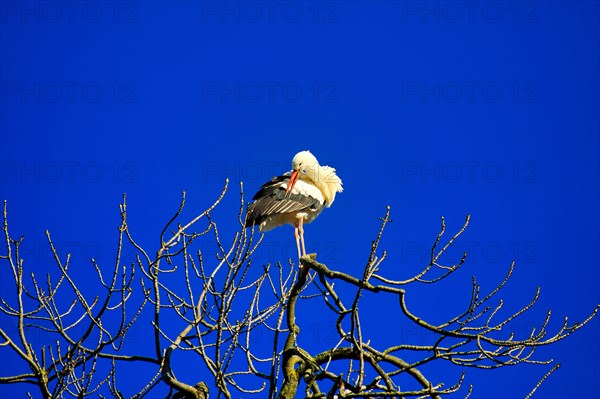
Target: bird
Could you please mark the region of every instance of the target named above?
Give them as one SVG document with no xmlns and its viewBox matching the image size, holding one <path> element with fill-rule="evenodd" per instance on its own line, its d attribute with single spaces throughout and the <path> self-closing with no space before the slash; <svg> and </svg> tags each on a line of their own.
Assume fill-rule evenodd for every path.
<svg viewBox="0 0 600 399">
<path fill-rule="evenodd" d="M 330 207 L 334 202 L 336 194 L 343 191 L 341 179 L 336 175 L 336 169 L 329 166 L 322 166 L 310 151 L 306 150 L 297 153 L 292 160 L 292 170 L 276 177 L 263 184 L 254 196 L 253 201 L 248 208 L 245 224 L 245 228 L 257 225 L 260 232 L 266 232 L 280 226 L 288 224 L 294 226 L 294 233 L 299 259 L 306 254 L 303 225 L 310 223 L 326 208 Z"/>
</svg>

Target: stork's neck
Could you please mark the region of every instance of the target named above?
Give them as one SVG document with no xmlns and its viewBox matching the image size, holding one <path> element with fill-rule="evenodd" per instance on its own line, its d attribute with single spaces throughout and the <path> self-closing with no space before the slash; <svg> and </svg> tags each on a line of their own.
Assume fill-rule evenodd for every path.
<svg viewBox="0 0 600 399">
<path fill-rule="evenodd" d="M 324 197 L 326 206 L 330 206 L 334 201 L 336 193 L 342 191 L 342 183 L 340 178 L 335 173 L 335 169 L 327 166 L 321 166 L 317 164 L 306 169 L 306 173 L 304 175 L 317 186 L 317 187 L 322 193 Z"/>
</svg>

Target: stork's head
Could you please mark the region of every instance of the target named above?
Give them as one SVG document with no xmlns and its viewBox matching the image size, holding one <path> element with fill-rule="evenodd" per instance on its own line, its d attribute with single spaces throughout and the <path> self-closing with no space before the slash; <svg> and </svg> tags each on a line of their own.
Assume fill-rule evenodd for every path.
<svg viewBox="0 0 600 399">
<path fill-rule="evenodd" d="M 328 166 L 321 166 L 313 154 L 306 150 L 300 152 L 295 155 L 292 161 L 292 172 L 286 189 L 286 193 L 290 193 L 299 178 L 301 174 L 305 176 L 313 182 L 321 191 L 325 199 L 326 206 L 330 206 L 333 202 L 337 192 L 342 192 L 342 180 L 335 174 L 336 170 Z"/>
<path fill-rule="evenodd" d="M 290 193 L 299 178 L 301 173 L 306 175 L 312 180 L 314 179 L 314 175 L 318 169 L 319 165 L 317 159 L 307 150 L 300 152 L 296 154 L 292 160 L 292 173 L 286 189 L 286 193 Z"/>
<path fill-rule="evenodd" d="M 315 170 L 319 164 L 317 160 L 313 154 L 306 150 L 307 151 L 302 151 L 296 154 L 292 160 L 292 169 L 301 173 L 305 173 L 309 170 Z"/>
</svg>

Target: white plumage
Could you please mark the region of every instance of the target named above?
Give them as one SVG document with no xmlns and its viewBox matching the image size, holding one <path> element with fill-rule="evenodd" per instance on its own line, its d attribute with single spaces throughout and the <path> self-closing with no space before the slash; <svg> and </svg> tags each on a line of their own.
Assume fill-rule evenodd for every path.
<svg viewBox="0 0 600 399">
<path fill-rule="evenodd" d="M 315 157 L 308 151 L 302 151 L 295 155 L 292 161 L 292 171 L 273 178 L 262 186 L 253 198 L 254 202 L 249 207 L 246 219 L 245 227 L 259 225 L 259 231 L 264 232 L 285 224 L 293 225 L 299 257 L 306 254 L 304 242 L 303 224 L 312 222 L 325 207 L 329 207 L 334 202 L 336 193 L 342 192 L 342 181 L 336 174 L 334 168 L 320 165 Z"/>
</svg>

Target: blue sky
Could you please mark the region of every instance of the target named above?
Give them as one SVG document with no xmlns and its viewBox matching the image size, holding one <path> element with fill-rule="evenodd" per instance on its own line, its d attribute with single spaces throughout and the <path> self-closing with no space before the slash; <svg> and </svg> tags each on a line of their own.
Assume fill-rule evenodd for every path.
<svg viewBox="0 0 600 399">
<path fill-rule="evenodd" d="M 8 201 L 9 220 L 14 236 L 26 235 L 27 269 L 41 274 L 52 266 L 43 233 L 49 228 L 62 251 L 71 251 L 85 278 L 90 256 L 109 263 L 114 250 L 122 193 L 127 192 L 132 227 L 148 247 L 158 242 L 158 234 L 179 202 L 181 190 L 187 190 L 189 218 L 207 207 L 217 197 L 226 177 L 234 183 L 217 214 L 226 232 L 237 214 L 239 180 L 250 194 L 273 175 L 288 171 L 293 154 L 308 148 L 323 163 L 336 167 L 346 189 L 315 223 L 306 227 L 307 250 L 332 267 L 360 276 L 386 205 L 391 205 L 393 219 L 381 245 L 390 253 L 385 268 L 392 275 L 421 266 L 444 215 L 450 231 L 458 230 L 468 213 L 472 223 L 453 253 L 470 252 L 465 269 L 438 290 L 417 288 L 418 310 L 435 318 L 459 308 L 474 274 L 489 291 L 503 276 L 512 258 L 518 265 L 503 298 L 509 307 L 527 303 L 537 286 L 543 287 L 537 310 L 522 320 L 525 327 L 552 307 L 556 329 L 565 314 L 573 321 L 585 318 L 600 301 L 599 217 L 599 5 L 596 1 L 470 2 L 411 1 L 347 2 L 83 2 L 68 6 L 62 3 L 1 1 L 0 10 L 0 196 Z M 600 323 L 595 319 L 588 327 L 555 346 L 540 349 L 540 357 L 553 357 L 563 365 L 539 390 L 538 398 L 594 398 L 600 396 Z M 522 397 L 547 369 L 518 367 L 496 372 L 467 374 L 478 398 Z M 295 252 L 291 227 L 269 232 L 262 261 L 284 261 Z M 373 296 L 372 317 L 385 316 L 390 312 Z M 19 387 L 0 386 L 2 397 L 18 396 Z M 10 373 L 15 364 L 1 364 L 0 376 Z M 11 286 L 3 277 L 0 292 L 6 296 Z M 320 329 L 319 319 L 305 322 Z"/>
</svg>

